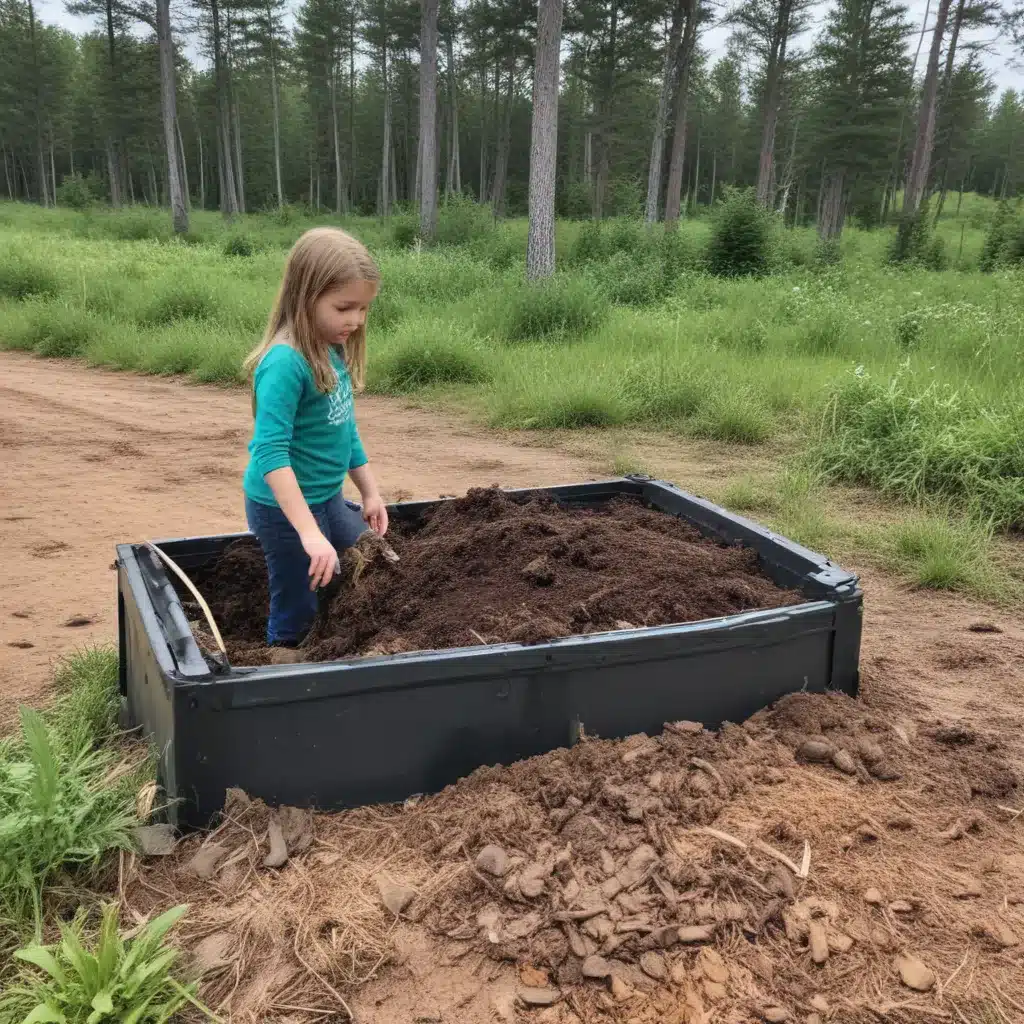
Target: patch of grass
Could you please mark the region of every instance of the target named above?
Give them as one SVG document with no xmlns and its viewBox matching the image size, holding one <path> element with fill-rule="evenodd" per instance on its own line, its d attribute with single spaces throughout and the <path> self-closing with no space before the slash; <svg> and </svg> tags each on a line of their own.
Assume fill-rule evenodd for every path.
<svg viewBox="0 0 1024 1024">
<path fill-rule="evenodd" d="M 777 511 L 780 506 L 779 498 L 760 482 L 748 477 L 741 477 L 726 485 L 719 497 L 719 502 L 732 511 L 740 513 L 769 512 Z"/>
<path fill-rule="evenodd" d="M 608 315 L 608 301 L 586 280 L 557 277 L 548 281 L 537 283 L 525 283 L 506 291 L 502 297 L 503 301 L 492 322 L 492 331 L 498 339 L 510 343 L 555 339 L 569 340 L 582 337 L 594 331 L 604 323 Z"/>
<path fill-rule="evenodd" d="M 103 906 L 100 922 L 93 941 L 89 942 L 86 913 L 80 911 L 69 925 L 59 921 L 60 941 L 53 946 L 33 945 L 17 950 L 14 955 L 23 964 L 15 981 L 0 998 L 0 1024 L 53 1021 L 59 1024 L 98 1024 L 102 1021 L 120 1021 L 135 1024 L 158 1024 L 169 1019 L 190 1003 L 211 1019 L 217 1019 L 195 999 L 196 983 L 185 985 L 175 979 L 172 971 L 181 952 L 164 942 L 168 933 L 187 911 L 187 906 L 175 906 L 147 923 L 134 937 L 125 939 L 119 931 L 119 905 L 112 903 Z"/>
<path fill-rule="evenodd" d="M 98 317 L 81 309 L 58 302 L 30 303 L 25 310 L 25 317 L 18 323 L 10 325 L 5 336 L 6 347 L 31 351 L 43 357 L 64 358 L 81 356 L 87 348 L 108 326 Z"/>
<path fill-rule="evenodd" d="M 765 407 L 753 394 L 738 392 L 720 392 L 702 411 L 693 424 L 692 432 L 697 436 L 715 440 L 746 444 L 757 444 L 768 440 L 774 432 L 774 426 L 770 412 Z"/>
<path fill-rule="evenodd" d="M 477 384 L 488 380 L 491 375 L 488 365 L 480 352 L 468 345 L 448 338 L 442 325 L 438 325 L 434 330 L 419 331 L 401 340 L 371 367 L 370 389 L 381 393 L 403 394 L 434 385 Z"/>
<path fill-rule="evenodd" d="M 892 527 L 890 535 L 890 561 L 897 570 L 908 575 L 917 586 L 933 589 L 968 590 L 978 593 L 990 593 L 998 589 L 992 570 L 993 531 L 990 524 L 947 514 L 913 514 Z"/>
<path fill-rule="evenodd" d="M 149 326 L 163 326 L 186 320 L 212 320 L 217 316 L 219 305 L 216 295 L 211 287 L 195 281 L 187 281 L 168 285 L 141 309 L 138 318 L 141 324 Z"/>
<path fill-rule="evenodd" d="M 9 252 L 0 261 L 0 297 L 22 301 L 30 298 L 56 296 L 60 290 L 60 282 L 55 272 L 43 264 L 30 259 L 26 259 Z"/>
</svg>

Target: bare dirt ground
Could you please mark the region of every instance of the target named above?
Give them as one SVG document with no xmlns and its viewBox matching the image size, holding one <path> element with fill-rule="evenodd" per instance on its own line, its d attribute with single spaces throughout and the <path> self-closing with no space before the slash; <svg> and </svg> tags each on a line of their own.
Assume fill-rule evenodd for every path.
<svg viewBox="0 0 1024 1024">
<path fill-rule="evenodd" d="M 475 1024 L 523 1017 L 549 1024 L 604 1022 L 899 1021 L 1024 1022 L 1024 813 L 1024 672 L 1024 623 L 1008 613 L 953 595 L 914 592 L 875 572 L 866 572 L 862 701 L 802 697 L 721 735 L 668 730 L 658 738 L 589 743 L 511 768 L 485 771 L 416 806 L 284 821 L 289 858 L 280 869 L 263 865 L 271 829 L 265 808 L 238 805 L 218 837 L 221 858 L 199 878 L 193 861 L 202 837 L 182 842 L 173 857 L 131 865 L 122 889 L 130 909 L 143 914 L 181 898 L 193 903 L 185 941 L 210 971 L 204 992 L 236 1020 L 343 1021 L 347 1001 L 361 1024 Z M 81 643 L 114 637 L 114 582 L 109 566 L 115 541 L 235 530 L 243 526 L 239 487 L 249 423 L 247 395 L 4 355 L 0 357 L 0 441 L 4 463 L 0 526 L 0 712 L 43 698 L 53 658 Z M 388 497 L 429 497 L 482 484 L 540 484 L 607 475 L 606 454 L 526 447 L 397 402 L 366 398 L 360 404 L 360 424 Z M 806 879 L 781 866 L 766 846 L 800 864 L 806 841 L 812 858 Z M 509 864 L 477 859 L 487 844 L 502 845 Z M 806 739 L 826 744 L 826 764 L 807 758 Z M 380 885 L 401 918 L 384 908 Z M 698 488 L 682 470 L 676 482 Z"/>
</svg>

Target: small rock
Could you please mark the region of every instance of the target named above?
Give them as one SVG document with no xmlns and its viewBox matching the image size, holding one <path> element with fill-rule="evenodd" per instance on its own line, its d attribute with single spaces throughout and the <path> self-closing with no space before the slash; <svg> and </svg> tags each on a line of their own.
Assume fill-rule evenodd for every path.
<svg viewBox="0 0 1024 1024">
<path fill-rule="evenodd" d="M 820 994 L 817 994 L 811 998 L 810 1005 L 814 1010 L 824 1014 L 828 1014 L 830 1005 L 826 997 Z"/>
<path fill-rule="evenodd" d="M 540 586 L 549 586 L 554 582 L 555 576 L 554 571 L 546 555 L 542 555 L 532 561 L 522 569 L 522 575 L 527 579 Z"/>
<path fill-rule="evenodd" d="M 878 743 L 868 738 L 862 738 L 858 744 L 858 752 L 866 764 L 871 765 L 882 761 L 884 757 L 884 752 Z"/>
<path fill-rule="evenodd" d="M 726 987 L 719 983 L 705 979 L 702 986 L 705 994 L 709 1000 L 717 1002 L 726 999 L 728 994 Z"/>
<path fill-rule="evenodd" d="M 674 963 L 671 968 L 670 975 L 671 979 L 674 984 L 681 985 L 685 984 L 688 979 L 686 968 L 683 963 Z"/>
<path fill-rule="evenodd" d="M 188 871 L 198 877 L 204 879 L 212 878 L 219 863 L 229 852 L 227 848 L 217 843 L 211 843 L 204 846 L 192 857 L 187 866 Z"/>
<path fill-rule="evenodd" d="M 807 739 L 801 743 L 796 752 L 798 758 L 810 762 L 825 763 L 831 760 L 835 748 L 830 742 L 821 737 Z"/>
<path fill-rule="evenodd" d="M 915 991 L 924 992 L 930 991 L 936 985 L 936 977 L 933 971 L 929 968 L 919 959 L 913 956 L 908 955 L 900 957 L 896 960 L 896 966 L 900 974 L 903 984 Z"/>
<path fill-rule="evenodd" d="M 662 948 L 668 948 L 674 945 L 680 941 L 679 932 L 679 928 L 675 926 L 665 926 L 654 930 L 651 934 L 651 938 L 654 944 Z"/>
<path fill-rule="evenodd" d="M 855 761 L 850 753 L 842 748 L 834 752 L 832 756 L 832 762 L 835 767 L 842 772 L 849 775 L 855 775 L 857 772 L 857 766 Z"/>
<path fill-rule="evenodd" d="M 884 950 L 889 950 L 892 946 L 892 938 L 888 931 L 880 926 L 873 926 L 870 931 L 870 940 L 872 944 Z"/>
<path fill-rule="evenodd" d="M 475 862 L 478 869 L 495 877 L 502 877 L 508 872 L 508 854 L 499 846 L 491 844 L 484 847 L 478 854 Z"/>
<path fill-rule="evenodd" d="M 964 899 L 978 897 L 982 895 L 983 891 L 981 883 L 978 879 L 968 875 L 963 877 L 954 894 L 957 899 Z"/>
<path fill-rule="evenodd" d="M 829 947 L 825 925 L 819 920 L 812 920 L 809 924 L 809 936 L 808 940 L 812 961 L 821 966 L 828 960 L 829 952 Z"/>
<path fill-rule="evenodd" d="M 719 953 L 711 947 L 703 947 L 700 951 L 697 958 L 697 966 L 706 978 L 711 981 L 722 985 L 726 984 L 730 976 L 728 967 Z"/>
<path fill-rule="evenodd" d="M 889 904 L 889 910 L 894 913 L 901 914 L 905 914 L 912 913 L 915 908 L 912 904 L 904 900 L 895 900 Z"/>
<path fill-rule="evenodd" d="M 277 816 L 272 814 L 268 824 L 268 836 L 270 848 L 264 859 L 264 865 L 269 868 L 278 868 L 284 865 L 288 859 L 288 853 L 281 824 Z"/>
<path fill-rule="evenodd" d="M 397 917 L 403 913 L 416 895 L 416 890 L 408 886 L 398 883 L 386 878 L 377 878 L 377 885 L 383 902 L 386 908 Z"/>
<path fill-rule="evenodd" d="M 698 722 L 686 720 L 682 720 L 671 723 L 666 723 L 666 728 L 673 732 L 680 734 L 688 734 L 693 735 L 700 734 L 703 730 L 703 724 Z"/>
<path fill-rule="evenodd" d="M 603 897 L 608 900 L 614 899 L 622 890 L 624 886 L 618 876 L 613 876 L 602 883 L 600 890 Z"/>
<path fill-rule="evenodd" d="M 169 824 L 158 824 L 137 827 L 134 833 L 137 844 L 141 853 L 145 856 L 166 856 L 172 853 L 175 847 L 175 827 Z"/>
<path fill-rule="evenodd" d="M 547 971 L 530 965 L 526 965 L 520 968 L 519 976 L 522 984 L 528 988 L 534 988 L 538 989 L 550 987 L 550 977 Z"/>
<path fill-rule="evenodd" d="M 592 955 L 586 957 L 583 961 L 581 969 L 583 976 L 588 978 L 601 979 L 610 977 L 612 973 L 612 968 L 608 961 L 603 957 L 596 955 Z"/>
<path fill-rule="evenodd" d="M 661 790 L 664 782 L 664 776 L 661 771 L 657 771 L 648 776 L 646 783 L 651 790 L 657 792 Z"/>
<path fill-rule="evenodd" d="M 537 987 L 521 986 L 517 992 L 518 999 L 526 1006 L 535 1007 L 551 1006 L 560 1000 L 561 994 L 559 990 L 551 987 Z"/>
<path fill-rule="evenodd" d="M 545 887 L 544 879 L 534 876 L 529 877 L 521 877 L 519 881 L 519 890 L 524 897 L 533 899 L 541 895 Z"/>
<path fill-rule="evenodd" d="M 601 849 L 600 854 L 601 868 L 605 875 L 612 876 L 616 873 L 616 865 L 615 860 L 611 853 L 606 849 Z"/>
<path fill-rule="evenodd" d="M 870 905 L 877 906 L 883 904 L 883 897 L 878 889 L 873 887 L 866 890 L 863 896 L 864 901 Z"/>
<path fill-rule="evenodd" d="M 762 1019 L 770 1024 L 782 1024 L 789 1019 L 789 1012 L 783 1007 L 775 1005 L 764 1008 L 762 1012 Z"/>
<path fill-rule="evenodd" d="M 634 871 L 642 872 L 659 860 L 658 854 L 650 845 L 644 844 L 633 851 L 627 861 L 627 868 Z"/>
<path fill-rule="evenodd" d="M 708 942 L 713 939 L 715 928 L 711 925 L 696 925 L 694 926 L 683 926 L 678 929 L 678 933 L 679 941 L 686 943 L 693 943 Z"/>
<path fill-rule="evenodd" d="M 1020 940 L 1011 928 L 1003 921 L 998 919 L 988 923 L 984 929 L 985 934 L 1003 948 L 1010 948 L 1015 947 L 1020 944 Z"/>
<path fill-rule="evenodd" d="M 491 903 L 487 905 L 478 913 L 476 921 L 478 929 L 488 932 L 494 932 L 498 929 L 501 919 L 501 914 L 500 910 L 496 904 Z"/>
<path fill-rule="evenodd" d="M 571 878 L 566 884 L 563 889 L 563 895 L 567 905 L 572 906 L 578 898 L 581 890 L 579 883 L 575 878 Z"/>
<path fill-rule="evenodd" d="M 583 928 L 586 934 L 587 934 L 596 941 L 601 942 L 607 939 L 614 931 L 614 925 L 610 918 L 602 914 L 591 919 L 584 923 Z"/>
<path fill-rule="evenodd" d="M 828 932 L 828 946 L 831 951 L 842 954 L 848 952 L 852 947 L 855 940 L 848 935 L 831 929 Z"/>
<path fill-rule="evenodd" d="M 656 981 L 663 981 L 667 979 L 668 975 L 668 970 L 663 956 L 655 952 L 646 952 L 641 956 L 640 963 L 641 970 L 649 977 Z"/>
<path fill-rule="evenodd" d="M 613 998 L 618 1002 L 625 1002 L 633 997 L 633 990 L 627 983 L 617 976 L 612 975 L 610 986 Z"/>
</svg>

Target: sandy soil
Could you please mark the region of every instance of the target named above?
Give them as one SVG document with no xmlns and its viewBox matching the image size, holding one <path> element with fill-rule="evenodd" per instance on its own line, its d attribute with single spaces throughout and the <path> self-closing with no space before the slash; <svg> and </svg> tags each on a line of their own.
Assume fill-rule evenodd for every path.
<svg viewBox="0 0 1024 1024">
<path fill-rule="evenodd" d="M 82 645 L 114 640 L 116 633 L 116 583 L 111 570 L 115 543 L 237 531 L 245 528 L 240 485 L 252 423 L 248 397 L 244 390 L 189 386 L 181 382 L 86 370 L 77 365 L 0 353 L 0 455 L 4 464 L 0 504 L 0 562 L 5 583 L 0 591 L 0 722 L 11 717 L 17 703 L 42 699 L 56 658 Z M 365 396 L 359 403 L 360 427 L 386 499 L 427 498 L 461 492 L 473 485 L 529 486 L 583 480 L 602 475 L 595 463 L 544 447 L 528 447 L 457 425 L 400 401 Z"/>
<path fill-rule="evenodd" d="M 1024 818 L 1002 819 L 996 801 L 1021 806 L 1021 788 L 1001 796 L 978 796 L 959 776 L 954 723 L 965 723 L 978 733 L 969 751 L 989 752 L 1021 773 L 1024 765 L 1024 623 L 1010 614 L 958 596 L 914 592 L 875 572 L 865 572 L 864 709 L 891 744 L 896 734 L 927 737 L 907 755 L 907 775 L 892 789 L 850 786 L 817 767 L 784 762 L 788 783 L 736 795 L 715 824 L 779 838 L 787 816 L 815 839 L 821 898 L 853 900 L 872 879 L 885 880 L 885 899 L 917 893 L 934 918 L 894 930 L 901 943 L 947 934 L 942 946 L 917 950 L 939 968 L 939 992 L 926 1003 L 934 1019 L 1003 1020 L 1019 1001 L 999 1003 L 1004 1017 L 967 1015 L 942 1002 L 944 985 L 969 1000 L 976 973 L 994 983 L 1022 969 L 1021 946 L 999 950 L 956 908 L 968 906 L 959 895 L 936 889 L 938 875 L 977 871 L 985 878 L 981 897 L 970 896 L 973 916 L 1000 916 L 1024 935 L 1019 899 L 1024 899 Z M 122 540 L 228 531 L 243 526 L 239 486 L 250 418 L 246 393 L 108 373 L 0 354 L 0 438 L 4 463 L 0 524 L 0 719 L 19 701 L 43 700 L 52 659 L 82 643 L 111 640 L 114 628 L 113 543 Z M 572 455 L 550 447 L 526 447 L 398 402 L 366 398 L 361 403 L 360 424 L 388 497 L 430 497 L 481 484 L 541 484 L 606 475 L 607 456 L 577 440 Z M 511 994 L 517 984 L 510 965 L 461 963 L 467 944 L 453 950 L 405 924 L 389 937 L 400 949 L 393 966 L 355 996 L 356 1017 L 367 1024 L 396 1024 L 414 1019 L 454 1024 L 512 1018 Z M 642 1015 L 626 1006 L 600 1010 L 611 1020 L 755 1020 L 740 1010 L 707 1017 L 651 1001 Z M 848 853 L 839 832 L 859 835 L 877 819 L 885 833 L 864 858 Z M 952 811 L 963 817 L 969 834 L 940 848 L 936 839 Z M 909 999 L 889 1020 L 929 1019 L 922 1002 Z M 540 1013 L 546 1023 L 575 1024 L 590 1017 L 562 1009 Z M 838 959 L 828 988 L 841 992 L 847 970 Z M 812 986 L 790 1004 L 805 1019 Z M 971 828 L 978 805 L 985 815 L 984 828 Z M 891 811 L 894 802 L 910 815 L 910 826 Z M 701 488 L 683 472 L 675 482 Z M 947 730 L 945 740 L 931 739 L 938 725 Z M 698 965 L 687 964 L 688 978 L 699 977 Z M 294 1009 L 296 1021 L 317 1018 Z"/>
</svg>

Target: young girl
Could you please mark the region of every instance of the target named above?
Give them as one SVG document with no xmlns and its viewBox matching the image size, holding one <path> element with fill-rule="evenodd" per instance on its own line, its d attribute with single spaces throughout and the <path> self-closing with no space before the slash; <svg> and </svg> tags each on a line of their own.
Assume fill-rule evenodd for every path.
<svg viewBox="0 0 1024 1024">
<path fill-rule="evenodd" d="M 363 245 L 340 229 L 317 228 L 304 233 L 289 254 L 282 283 L 262 342 L 244 363 L 252 379 L 254 427 L 244 484 L 247 520 L 266 557 L 271 603 L 266 639 L 269 645 L 297 646 L 311 626 L 317 610 L 317 589 L 332 579 L 340 550 L 352 546 L 368 525 L 384 535 L 389 521 L 356 427 L 352 390 L 362 388 L 365 365 L 365 320 L 381 280 L 379 270 Z M 348 474 L 362 497 L 362 511 L 344 500 L 341 487 Z"/>
</svg>

